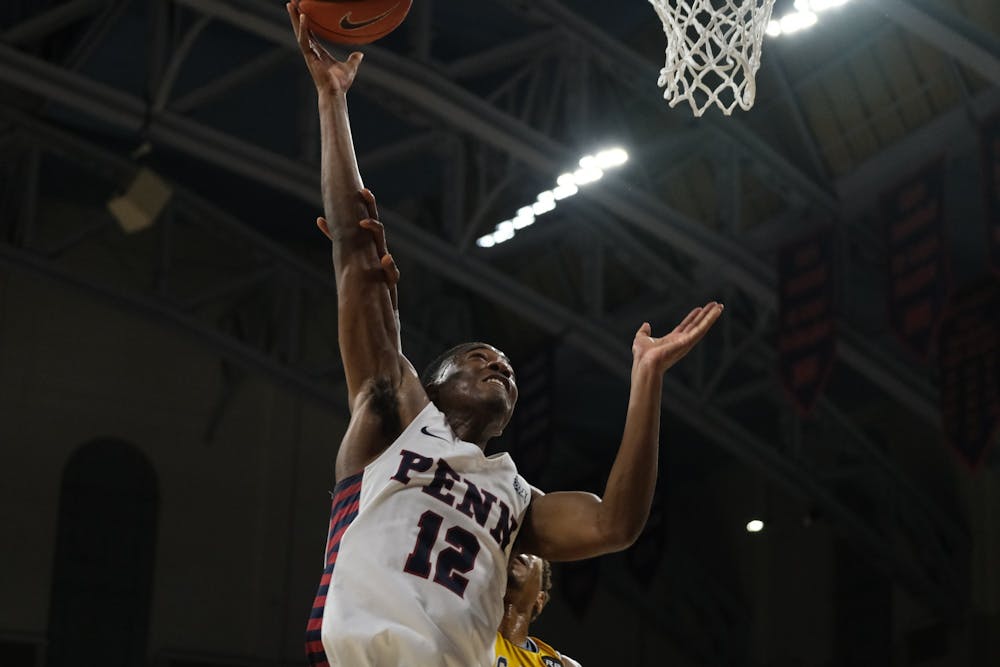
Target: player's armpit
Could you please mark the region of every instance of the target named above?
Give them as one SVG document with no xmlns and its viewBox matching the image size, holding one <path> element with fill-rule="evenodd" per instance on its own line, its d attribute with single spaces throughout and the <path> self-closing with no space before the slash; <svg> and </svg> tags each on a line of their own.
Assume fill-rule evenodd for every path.
<svg viewBox="0 0 1000 667">
<path fill-rule="evenodd" d="M 583 667 L 580 663 L 564 654 L 559 654 L 564 667 Z"/>
<path fill-rule="evenodd" d="M 569 561 L 585 559 L 622 550 L 630 546 L 634 539 L 619 526 L 614 525 L 606 518 L 601 498 L 591 493 L 579 492 L 554 492 L 543 496 L 534 495 L 524 520 L 524 524 L 519 534 L 517 549 L 522 552 L 534 554 L 551 561 Z"/>
</svg>

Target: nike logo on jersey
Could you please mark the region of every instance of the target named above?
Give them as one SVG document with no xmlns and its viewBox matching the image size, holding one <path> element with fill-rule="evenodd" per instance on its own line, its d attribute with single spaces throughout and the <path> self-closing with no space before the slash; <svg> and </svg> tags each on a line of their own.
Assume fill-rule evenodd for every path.
<svg viewBox="0 0 1000 667">
<path fill-rule="evenodd" d="M 351 20 L 352 12 L 348 12 L 341 18 L 340 23 L 341 28 L 348 31 L 360 29 L 381 21 L 394 11 L 398 5 L 398 3 L 381 14 L 373 18 L 355 23 Z"/>
<path fill-rule="evenodd" d="M 421 427 L 421 433 L 434 438 L 440 439 L 446 442 L 450 441 L 448 439 L 440 435 L 433 433 L 428 430 L 427 426 Z"/>
</svg>

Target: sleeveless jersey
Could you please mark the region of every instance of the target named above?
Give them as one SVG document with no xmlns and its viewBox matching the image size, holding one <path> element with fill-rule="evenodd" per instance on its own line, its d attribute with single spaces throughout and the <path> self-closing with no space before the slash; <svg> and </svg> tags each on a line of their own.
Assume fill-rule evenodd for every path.
<svg viewBox="0 0 1000 667">
<path fill-rule="evenodd" d="M 508 556 L 530 499 L 530 488 L 507 453 L 486 457 L 478 446 L 456 439 L 441 412 L 431 403 L 406 427 L 398 439 L 360 473 L 339 482 L 335 488 L 327 545 L 326 566 L 307 630 L 307 653 L 312 664 L 342 667 L 433 665 L 448 667 L 486 667 L 491 665 L 497 628 L 501 619 Z"/>
<path fill-rule="evenodd" d="M 528 638 L 529 648 L 523 648 L 512 643 L 497 632 L 495 651 L 495 667 L 564 667 L 565 663 L 560 653 L 542 641 L 532 637 Z"/>
</svg>

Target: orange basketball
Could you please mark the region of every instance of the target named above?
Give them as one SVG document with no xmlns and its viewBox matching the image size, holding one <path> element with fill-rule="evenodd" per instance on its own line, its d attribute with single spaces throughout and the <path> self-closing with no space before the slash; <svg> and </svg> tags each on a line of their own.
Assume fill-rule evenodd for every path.
<svg viewBox="0 0 1000 667">
<path fill-rule="evenodd" d="M 400 25 L 405 18 L 412 4 L 412 0 L 299 0 L 298 5 L 300 11 L 309 18 L 310 28 L 316 35 L 335 43 L 348 44 L 364 44 L 372 42 L 383 37 Z"/>
</svg>

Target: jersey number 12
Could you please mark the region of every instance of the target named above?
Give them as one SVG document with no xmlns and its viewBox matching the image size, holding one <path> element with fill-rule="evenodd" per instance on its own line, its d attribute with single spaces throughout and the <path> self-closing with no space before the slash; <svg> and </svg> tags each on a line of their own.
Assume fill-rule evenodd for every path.
<svg viewBox="0 0 1000 667">
<path fill-rule="evenodd" d="M 443 586 L 463 598 L 469 580 L 463 575 L 471 571 L 474 567 L 480 546 L 475 535 L 457 526 L 453 526 L 446 531 L 444 541 L 451 546 L 440 551 L 437 557 L 434 569 L 433 581 Z M 431 555 L 433 548 L 437 541 L 444 518 L 429 509 L 422 514 L 418 523 L 419 531 L 414 549 L 408 556 L 403 571 L 426 579 L 430 576 L 432 568 Z"/>
</svg>

